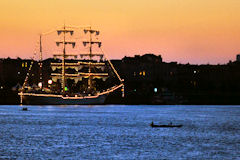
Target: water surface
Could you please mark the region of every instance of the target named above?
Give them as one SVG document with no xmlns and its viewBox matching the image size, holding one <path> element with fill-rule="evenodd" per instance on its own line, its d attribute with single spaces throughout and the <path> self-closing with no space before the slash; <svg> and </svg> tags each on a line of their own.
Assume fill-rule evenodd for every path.
<svg viewBox="0 0 240 160">
<path fill-rule="evenodd" d="M 240 106 L 153 106 L 149 105 L 145 106 L 141 105 L 137 106 L 117 105 L 107 105 L 105 106 L 28 106 L 29 111 L 21 111 L 20 106 L 0 106 L 0 159 L 240 159 Z M 152 128 L 148 125 L 153 121 L 156 123 L 167 124 L 172 121 L 175 124 L 183 124 L 183 128 Z"/>
</svg>

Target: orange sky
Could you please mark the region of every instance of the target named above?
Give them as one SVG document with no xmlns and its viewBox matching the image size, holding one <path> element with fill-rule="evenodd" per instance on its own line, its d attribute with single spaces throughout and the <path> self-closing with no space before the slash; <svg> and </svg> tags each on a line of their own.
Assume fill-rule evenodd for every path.
<svg viewBox="0 0 240 160">
<path fill-rule="evenodd" d="M 132 56 L 136 54 L 153 53 L 162 55 L 164 61 L 176 61 L 182 63 L 193 63 L 204 64 L 209 63 L 213 64 L 222 63 L 226 63 L 230 60 L 235 60 L 236 54 L 240 53 L 240 0 L 66 0 L 2 0 L 0 3 L 0 57 L 15 57 L 27 58 L 31 57 L 35 44 L 38 39 L 38 34 L 59 26 L 63 25 L 64 21 L 68 24 L 77 25 L 85 25 L 90 24 L 100 30 L 104 48 L 110 58 L 121 58 L 124 56 Z"/>
</svg>

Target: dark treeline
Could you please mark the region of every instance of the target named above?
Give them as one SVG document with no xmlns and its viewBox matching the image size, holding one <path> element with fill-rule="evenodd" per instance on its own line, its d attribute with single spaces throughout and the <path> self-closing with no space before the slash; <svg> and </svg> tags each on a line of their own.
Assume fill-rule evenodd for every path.
<svg viewBox="0 0 240 160">
<path fill-rule="evenodd" d="M 157 56 L 153 54 L 146 54 L 142 56 L 125 57 L 121 60 L 112 60 L 113 64 L 120 75 L 124 79 L 125 89 L 125 97 L 121 99 L 121 90 L 109 96 L 106 103 L 133 104 L 240 104 L 239 98 L 240 96 L 240 62 L 229 62 L 228 64 L 220 65 L 202 65 L 180 64 L 173 62 L 169 63 L 163 62 L 161 56 Z M 0 60 L 0 104 L 19 104 L 19 98 L 17 95 L 17 90 L 20 85 L 22 85 L 26 76 L 31 60 L 13 59 L 8 58 Z M 30 73 L 32 77 L 31 81 L 36 84 L 39 77 L 39 73 L 38 62 L 34 62 L 33 71 Z M 49 65 L 54 59 L 45 59 L 42 65 Z M 47 70 L 43 69 L 43 74 L 50 75 L 51 70 Z M 50 77 L 46 76 L 45 81 Z"/>
</svg>

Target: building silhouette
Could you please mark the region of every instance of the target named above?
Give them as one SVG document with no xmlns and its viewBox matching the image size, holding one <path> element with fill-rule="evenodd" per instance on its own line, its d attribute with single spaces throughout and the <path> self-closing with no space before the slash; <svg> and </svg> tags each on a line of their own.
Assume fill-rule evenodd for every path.
<svg viewBox="0 0 240 160">
<path fill-rule="evenodd" d="M 120 60 L 112 60 L 113 64 L 122 78 L 124 79 L 125 87 L 125 98 L 121 98 L 121 91 L 115 93 L 109 96 L 106 103 L 142 104 L 240 104 L 239 98 L 240 96 L 240 61 L 230 62 L 228 64 L 218 65 L 202 65 L 180 64 L 173 62 L 167 63 L 162 61 L 162 55 L 146 54 L 141 56 L 137 55 L 133 57 L 125 57 Z M 17 91 L 16 86 L 22 85 L 26 76 L 31 60 L 19 59 L 21 58 L 13 59 L 8 58 L 4 59 L 0 59 L 0 104 L 19 104 L 19 98 L 17 95 Z M 34 61 L 33 65 L 34 65 L 32 72 L 30 73 L 32 78 L 29 79 L 31 85 L 38 84 L 39 76 L 38 62 Z M 46 84 L 50 76 L 51 69 L 44 69 L 42 73 L 46 76 L 44 80 Z M 43 61 L 43 65 L 50 66 L 50 62 L 58 61 L 54 59 L 47 59 Z"/>
</svg>

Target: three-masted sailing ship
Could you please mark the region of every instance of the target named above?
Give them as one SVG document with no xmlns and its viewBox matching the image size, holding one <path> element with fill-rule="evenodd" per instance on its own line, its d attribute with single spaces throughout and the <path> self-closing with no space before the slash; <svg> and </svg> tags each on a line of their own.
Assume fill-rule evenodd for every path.
<svg viewBox="0 0 240 160">
<path fill-rule="evenodd" d="M 102 42 L 95 38 L 101 33 L 97 30 L 92 29 L 90 26 L 86 27 L 76 27 L 68 26 L 68 27 L 64 25 L 62 28 L 56 30 L 57 34 L 61 39 L 56 41 L 56 46 L 60 48 L 61 52 L 53 55 L 54 59 L 58 60 L 50 63 L 51 71 L 52 71 L 50 77 L 47 82 L 44 82 L 43 77 L 43 73 L 42 71 L 44 67 L 42 61 L 42 54 L 43 50 L 42 43 L 42 37 L 45 34 L 40 34 L 39 49 L 40 57 L 39 64 L 40 72 L 39 81 L 38 85 L 33 88 L 29 87 L 28 82 L 30 74 L 28 73 L 24 82 L 22 88 L 19 93 L 21 104 L 44 104 L 63 105 L 67 104 L 71 105 L 92 104 L 103 104 L 107 96 L 118 89 L 122 89 L 122 96 L 124 96 L 124 86 L 123 81 L 120 77 L 110 60 L 107 58 L 102 49 Z M 77 42 L 69 39 L 75 32 L 76 29 L 82 31 L 88 37 L 87 40 L 81 40 L 82 45 L 87 48 L 88 51 L 85 53 L 68 53 L 68 46 L 74 48 Z M 98 87 L 96 81 L 100 80 L 103 82 L 107 80 L 112 74 L 118 79 L 118 83 L 105 89 Z M 100 53 L 95 53 L 93 48 L 99 47 Z M 32 63 L 29 69 L 29 73 L 32 68 Z M 108 72 L 111 71 L 111 74 Z"/>
</svg>

